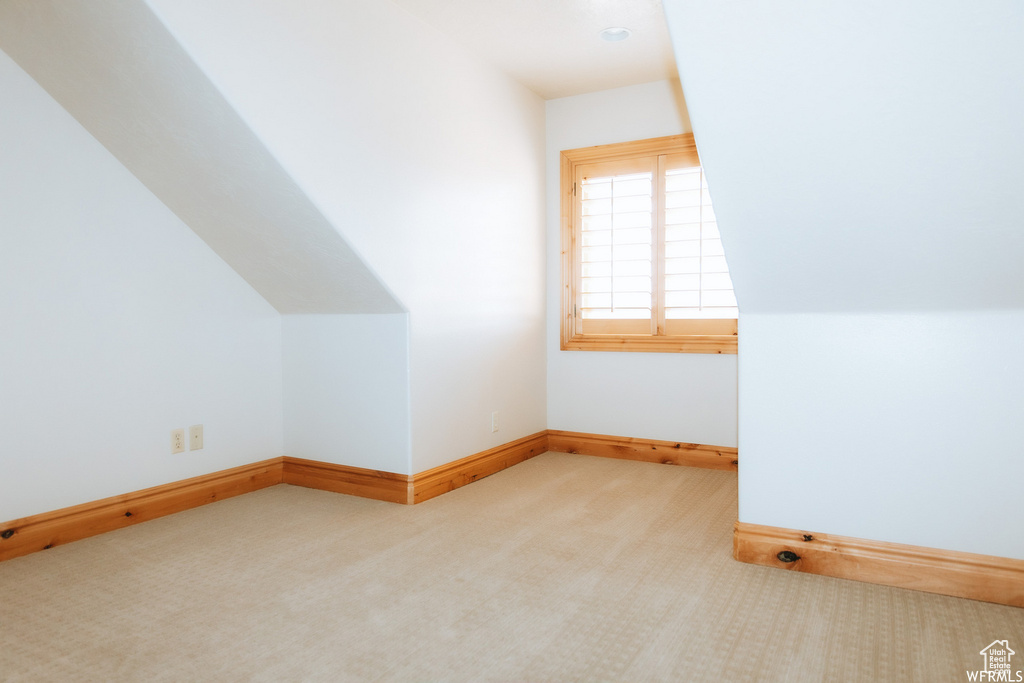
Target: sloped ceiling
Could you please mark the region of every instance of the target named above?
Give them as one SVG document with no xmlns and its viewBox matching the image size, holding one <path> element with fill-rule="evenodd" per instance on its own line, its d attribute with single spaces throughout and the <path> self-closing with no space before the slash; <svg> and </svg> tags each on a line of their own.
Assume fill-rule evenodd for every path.
<svg viewBox="0 0 1024 683">
<path fill-rule="evenodd" d="M 986 0 L 971 3 L 871 0 L 849 3 L 808 0 L 664 0 L 677 61 L 699 151 L 708 176 L 742 312 L 987 309 L 1024 307 L 1024 66 L 1024 4 L 1010 0 Z"/>
<path fill-rule="evenodd" d="M 0 48 L 5 51 L 278 311 L 285 313 L 386 313 L 404 309 L 284 170 L 142 0 L 106 0 L 97 3 L 78 0 L 3 0 L 0 4 Z"/>
</svg>

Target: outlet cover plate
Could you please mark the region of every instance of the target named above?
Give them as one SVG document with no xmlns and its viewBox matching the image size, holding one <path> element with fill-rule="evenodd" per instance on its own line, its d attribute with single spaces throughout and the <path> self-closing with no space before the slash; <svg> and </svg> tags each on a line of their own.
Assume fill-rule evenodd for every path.
<svg viewBox="0 0 1024 683">
<path fill-rule="evenodd" d="M 180 453 L 185 451 L 185 430 L 182 428 L 171 430 L 171 442 L 172 454 Z"/>
</svg>

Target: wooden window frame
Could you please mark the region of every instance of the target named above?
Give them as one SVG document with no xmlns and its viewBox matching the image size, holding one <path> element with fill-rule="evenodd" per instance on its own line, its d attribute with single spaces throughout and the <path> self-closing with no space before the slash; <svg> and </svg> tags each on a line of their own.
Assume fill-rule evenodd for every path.
<svg viewBox="0 0 1024 683">
<path fill-rule="evenodd" d="M 572 350 L 736 354 L 738 345 L 737 320 L 726 319 L 732 323 L 729 334 L 703 334 L 699 328 L 708 322 L 701 319 L 671 322 L 686 327 L 686 322 L 692 322 L 690 330 L 683 333 L 667 334 L 664 323 L 655 323 L 656 331 L 633 334 L 614 333 L 610 334 L 583 333 L 580 319 L 576 316 L 577 286 L 581 261 L 576 207 L 575 182 L 578 165 L 618 161 L 638 157 L 657 155 L 680 155 L 691 157 L 695 166 L 700 165 L 692 133 L 562 151 L 560 158 L 561 185 L 562 293 L 561 350 Z M 659 246 L 659 262 L 663 260 L 663 247 Z M 655 283 L 662 268 L 656 265 Z M 660 178 L 656 186 L 660 188 L 663 182 Z"/>
</svg>

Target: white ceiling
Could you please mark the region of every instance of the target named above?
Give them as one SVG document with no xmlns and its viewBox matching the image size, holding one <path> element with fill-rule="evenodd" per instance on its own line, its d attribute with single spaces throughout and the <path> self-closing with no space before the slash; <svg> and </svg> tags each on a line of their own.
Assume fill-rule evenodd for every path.
<svg viewBox="0 0 1024 683">
<path fill-rule="evenodd" d="M 661 0 L 393 0 L 400 6 L 474 53 L 482 57 L 546 99 L 550 99 L 659 80 L 677 78 L 676 68 Z M 622 42 L 608 42 L 598 36 L 602 29 L 615 26 L 630 28 L 633 36 Z"/>
</svg>

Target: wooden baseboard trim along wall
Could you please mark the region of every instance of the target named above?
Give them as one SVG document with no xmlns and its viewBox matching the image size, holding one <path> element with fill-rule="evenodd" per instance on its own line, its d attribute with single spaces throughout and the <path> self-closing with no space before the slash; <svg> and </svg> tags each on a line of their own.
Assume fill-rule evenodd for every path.
<svg viewBox="0 0 1024 683">
<path fill-rule="evenodd" d="M 404 504 L 416 504 L 438 496 L 522 462 L 547 450 L 736 471 L 736 449 L 693 444 L 546 430 L 411 476 L 284 456 L 248 465 L 0 524 L 0 561 L 9 559 L 227 498 L 282 483 Z"/>
<path fill-rule="evenodd" d="M 0 524 L 0 561 L 16 557 L 171 514 L 281 483 L 282 479 L 281 457 L 268 460 L 58 510 Z"/>
<path fill-rule="evenodd" d="M 738 471 L 738 449 L 733 447 L 722 447 L 680 442 L 664 441 L 552 430 L 548 430 L 548 450 L 558 452 L 573 453 L 657 463 L 679 465 L 711 469 Z"/>
<path fill-rule="evenodd" d="M 430 499 L 527 460 L 548 450 L 548 432 L 544 431 L 508 443 L 414 475 L 413 480 L 413 503 L 419 503 Z"/>
<path fill-rule="evenodd" d="M 407 475 L 328 463 L 284 456 L 282 483 L 397 503 L 408 504 L 413 503 L 412 477 Z"/>
<path fill-rule="evenodd" d="M 302 459 L 285 456 L 283 460 L 283 483 L 403 504 L 416 504 L 435 497 L 522 462 L 547 450 L 547 432 L 540 432 L 411 476 Z"/>
<path fill-rule="evenodd" d="M 839 536 L 737 522 L 734 534 L 734 557 L 741 562 L 928 592 L 1020 607 L 1024 607 L 1024 560 L 1020 560 Z"/>
</svg>

